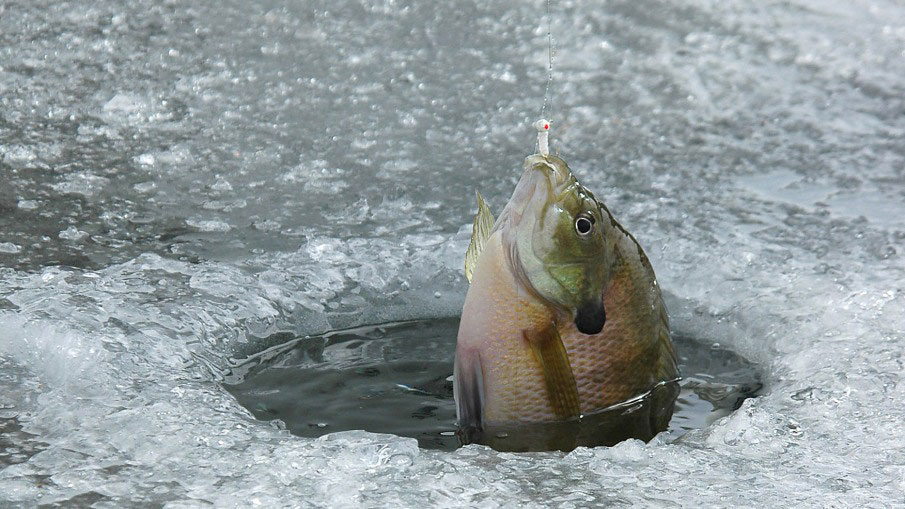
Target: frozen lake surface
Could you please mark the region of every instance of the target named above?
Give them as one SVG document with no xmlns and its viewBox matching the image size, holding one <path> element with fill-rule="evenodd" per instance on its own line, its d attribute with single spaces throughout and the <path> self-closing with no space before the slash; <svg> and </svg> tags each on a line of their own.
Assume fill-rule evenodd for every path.
<svg viewBox="0 0 905 509">
<path fill-rule="evenodd" d="M 511 192 L 532 142 L 544 88 L 546 47 L 543 2 L 256 2 L 108 2 L 5 2 L 0 12 L 0 505 L 316 506 L 320 505 L 645 506 L 884 507 L 905 504 L 905 365 L 905 5 L 893 0 L 851 1 L 552 1 L 557 51 L 553 147 L 644 246 L 664 288 L 675 328 L 694 337 L 711 338 L 759 365 L 765 388 L 735 413 L 677 440 L 627 441 L 613 447 L 515 455 L 471 445 L 451 452 L 418 448 L 416 439 L 352 431 L 305 439 L 255 419 L 220 384 L 231 365 L 274 344 L 262 340 L 390 321 L 458 316 L 467 287 L 461 269 L 478 188 L 497 211 Z"/>
</svg>

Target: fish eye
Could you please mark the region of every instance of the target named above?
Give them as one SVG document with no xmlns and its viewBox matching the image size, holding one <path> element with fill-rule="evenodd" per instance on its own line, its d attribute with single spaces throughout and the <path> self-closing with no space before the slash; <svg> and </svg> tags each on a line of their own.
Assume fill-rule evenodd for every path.
<svg viewBox="0 0 905 509">
<path fill-rule="evenodd" d="M 594 216 L 584 213 L 582 213 L 576 218 L 575 223 L 575 229 L 578 234 L 582 236 L 587 236 L 592 232 L 595 221 Z"/>
</svg>

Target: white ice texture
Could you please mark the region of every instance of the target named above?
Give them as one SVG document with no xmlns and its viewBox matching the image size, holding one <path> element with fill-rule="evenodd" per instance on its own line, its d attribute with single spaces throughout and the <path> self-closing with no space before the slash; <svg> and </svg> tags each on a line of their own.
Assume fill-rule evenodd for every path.
<svg viewBox="0 0 905 509">
<path fill-rule="evenodd" d="M 413 439 L 355 431 L 304 440 L 256 420 L 217 384 L 229 362 L 262 350 L 274 332 L 308 333 L 389 320 L 457 315 L 466 289 L 461 267 L 477 187 L 498 212 L 514 186 L 523 157 L 532 151 L 546 76 L 546 29 L 541 2 L 375 2 L 356 0 L 300 2 L 107 2 L 13 2 L 0 5 L 0 269 L 0 482 L 0 505 L 220 507 L 278 506 L 735 507 L 887 507 L 905 504 L 905 384 L 903 362 L 905 323 L 905 7 L 900 2 L 692 0 L 551 2 L 557 53 L 551 116 L 557 127 L 550 143 L 644 245 L 666 291 L 675 329 L 737 350 L 762 368 L 765 394 L 713 425 L 669 444 L 663 439 L 563 453 L 505 454 L 475 445 L 450 453 L 418 449 Z"/>
</svg>

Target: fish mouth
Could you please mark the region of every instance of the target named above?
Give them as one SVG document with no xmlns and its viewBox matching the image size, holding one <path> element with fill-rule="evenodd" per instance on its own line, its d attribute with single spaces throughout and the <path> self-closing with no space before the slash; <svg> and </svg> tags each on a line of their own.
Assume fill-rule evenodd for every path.
<svg viewBox="0 0 905 509">
<path fill-rule="evenodd" d="M 535 154 L 526 158 L 524 162 L 524 172 L 513 193 L 497 220 L 493 230 L 510 230 L 509 235 L 514 235 L 514 231 L 518 228 L 524 216 L 529 209 L 541 211 L 554 204 L 563 193 L 568 191 L 571 185 L 576 185 L 577 181 L 564 161 L 556 156 Z M 510 242 L 515 238 L 509 237 Z"/>
<path fill-rule="evenodd" d="M 533 170 L 541 172 L 548 180 L 551 192 L 549 198 L 555 198 L 567 190 L 567 188 L 578 183 L 565 161 L 558 157 L 553 155 L 543 155 L 535 154 L 526 158 L 524 166 L 526 170 Z"/>
</svg>

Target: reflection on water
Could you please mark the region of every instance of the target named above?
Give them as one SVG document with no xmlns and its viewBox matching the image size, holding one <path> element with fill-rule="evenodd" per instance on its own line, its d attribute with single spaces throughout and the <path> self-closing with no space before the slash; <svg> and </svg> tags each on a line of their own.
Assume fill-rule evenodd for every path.
<svg viewBox="0 0 905 509">
<path fill-rule="evenodd" d="M 743 400 L 754 395 L 761 387 L 755 366 L 728 350 L 707 346 L 683 336 L 674 337 L 684 379 L 679 383 L 663 384 L 648 395 L 576 421 L 553 424 L 497 427 L 480 432 L 456 429 L 451 377 L 458 319 L 450 318 L 362 327 L 316 336 L 292 339 L 238 363 L 226 377 L 226 388 L 257 417 L 300 436 L 314 437 L 341 430 L 360 429 L 417 438 L 421 447 L 450 450 L 471 442 L 483 443 L 500 450 L 570 450 L 577 446 L 612 445 L 628 438 L 647 440 L 665 429 L 672 440 L 692 429 L 701 428 L 736 409 Z"/>
<path fill-rule="evenodd" d="M 667 430 L 676 405 L 676 398 L 680 391 L 680 384 L 674 381 L 659 385 L 648 393 L 579 419 L 556 423 L 497 425 L 480 430 L 466 429 L 457 433 L 461 443 L 479 443 L 488 445 L 497 450 L 515 452 L 558 450 L 569 451 L 580 446 L 612 446 L 624 440 L 633 438 L 648 441 L 661 432 Z"/>
</svg>

